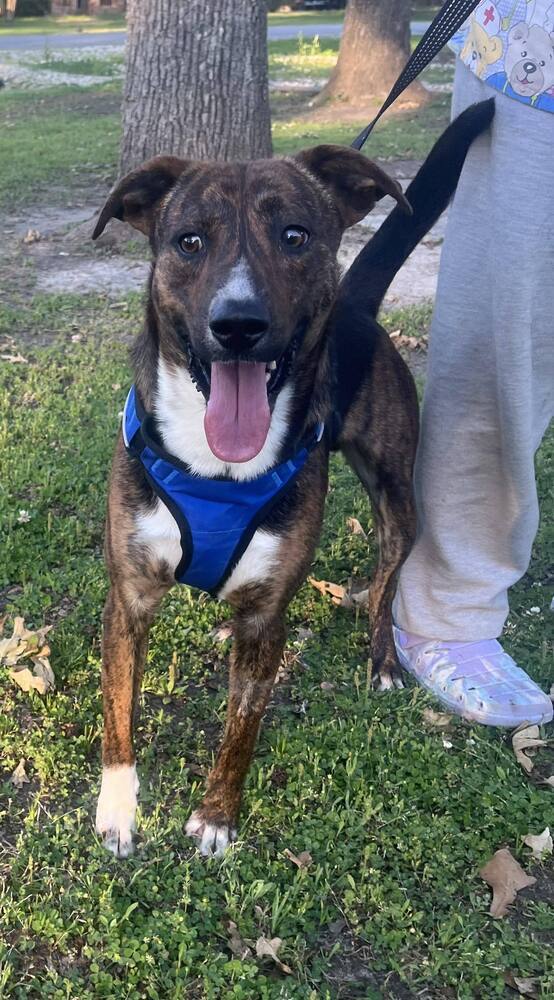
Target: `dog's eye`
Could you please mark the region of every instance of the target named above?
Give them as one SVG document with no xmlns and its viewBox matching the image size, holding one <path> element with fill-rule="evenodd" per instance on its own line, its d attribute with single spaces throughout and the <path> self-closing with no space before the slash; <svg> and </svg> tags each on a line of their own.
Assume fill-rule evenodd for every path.
<svg viewBox="0 0 554 1000">
<path fill-rule="evenodd" d="M 528 55 L 527 51 L 525 50 L 521 52 L 521 57 L 524 58 Z"/>
<path fill-rule="evenodd" d="M 284 229 L 281 238 L 283 245 L 288 249 L 297 249 L 303 246 L 308 242 L 310 235 L 307 230 L 299 226 L 292 226 Z"/>
<path fill-rule="evenodd" d="M 543 67 L 545 66 L 545 62 L 544 60 L 540 60 L 539 64 L 542 68 Z"/>
<path fill-rule="evenodd" d="M 196 233 L 185 233 L 179 240 L 179 246 L 182 252 L 188 255 L 199 253 L 203 246 L 202 238 Z"/>
</svg>

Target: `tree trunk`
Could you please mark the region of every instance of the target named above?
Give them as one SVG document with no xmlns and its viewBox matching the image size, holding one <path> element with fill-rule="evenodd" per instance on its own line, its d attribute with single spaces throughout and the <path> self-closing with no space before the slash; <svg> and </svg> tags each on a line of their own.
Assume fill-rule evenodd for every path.
<svg viewBox="0 0 554 1000">
<path fill-rule="evenodd" d="M 271 156 L 271 141 L 267 61 L 267 20 L 265 0 L 130 0 L 128 7 L 128 28 L 125 83 L 123 102 L 123 132 L 119 172 L 124 173 L 149 157 L 163 152 L 199 159 L 233 160 Z"/>
<path fill-rule="evenodd" d="M 315 103 L 320 104 L 330 99 L 340 100 L 352 105 L 370 106 L 388 94 L 410 55 L 410 19 L 411 5 L 409 0 L 348 0 L 337 64 L 328 82 L 319 95 Z M 421 97 L 423 88 L 417 84 L 410 87 L 412 98 Z"/>
</svg>

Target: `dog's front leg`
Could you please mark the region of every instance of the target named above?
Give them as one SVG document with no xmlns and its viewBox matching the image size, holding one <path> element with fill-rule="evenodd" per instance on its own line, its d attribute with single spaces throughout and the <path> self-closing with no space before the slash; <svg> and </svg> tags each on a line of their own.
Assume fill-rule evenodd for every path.
<svg viewBox="0 0 554 1000">
<path fill-rule="evenodd" d="M 244 781 L 249 768 L 262 716 L 268 701 L 285 644 L 286 632 L 284 616 L 269 618 L 256 613 L 237 616 L 234 621 L 234 645 L 231 657 L 229 697 L 225 732 L 215 765 L 208 778 L 207 790 L 201 805 L 190 817 L 186 830 L 189 835 L 199 840 L 199 850 L 205 856 L 223 854 L 230 841 L 236 840 L 237 821 Z"/>
<path fill-rule="evenodd" d="M 102 837 L 106 848 L 120 858 L 127 857 L 132 851 L 138 788 L 133 741 L 133 725 L 144 667 L 150 618 L 132 613 L 127 600 L 115 585 L 111 587 L 105 607 L 102 652 L 102 683 L 104 720 L 102 784 L 96 812 L 96 830 Z"/>
</svg>

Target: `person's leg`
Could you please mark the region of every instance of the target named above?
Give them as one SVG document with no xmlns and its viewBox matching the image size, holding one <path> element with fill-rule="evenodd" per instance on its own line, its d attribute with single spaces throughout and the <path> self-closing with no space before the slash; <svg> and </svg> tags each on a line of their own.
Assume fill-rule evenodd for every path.
<svg viewBox="0 0 554 1000">
<path fill-rule="evenodd" d="M 552 414 L 553 363 L 554 269 L 554 122 L 552 116 L 498 94 L 492 130 L 475 141 L 468 155 L 449 216 L 431 335 L 428 376 L 415 478 L 419 520 L 419 538 L 402 570 L 395 605 L 395 622 L 405 633 L 459 643 L 494 639 L 501 633 L 508 611 L 507 589 L 526 572 L 539 518 L 534 472 L 534 455 Z M 458 62 L 453 103 L 454 113 L 494 93 Z M 476 653 L 489 656 L 495 676 L 506 676 L 510 660 L 496 643 Z M 522 701 L 541 700 L 531 686 Z M 506 724 L 516 720 L 518 708 L 508 710 Z M 524 674 L 520 670 L 512 683 L 523 683 Z M 456 701 L 466 695 L 457 684 Z M 548 699 L 542 700 L 542 712 L 548 714 Z M 475 705 L 466 713 L 479 717 Z M 495 695 L 508 698 L 505 689 Z"/>
</svg>

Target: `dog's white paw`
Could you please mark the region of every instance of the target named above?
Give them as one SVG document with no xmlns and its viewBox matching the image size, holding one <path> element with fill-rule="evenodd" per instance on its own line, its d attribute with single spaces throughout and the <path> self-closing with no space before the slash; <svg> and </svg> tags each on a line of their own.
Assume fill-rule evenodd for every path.
<svg viewBox="0 0 554 1000">
<path fill-rule="evenodd" d="M 198 850 L 203 857 L 219 857 L 223 855 L 230 843 L 235 842 L 238 832 L 228 824 L 207 822 L 202 816 L 201 809 L 192 814 L 186 825 L 186 834 L 198 841 Z"/>
<path fill-rule="evenodd" d="M 102 837 L 104 846 L 118 858 L 127 858 L 133 851 L 133 840 L 139 783 L 135 766 L 122 765 L 103 768 L 101 788 L 96 811 L 96 831 Z"/>
</svg>

